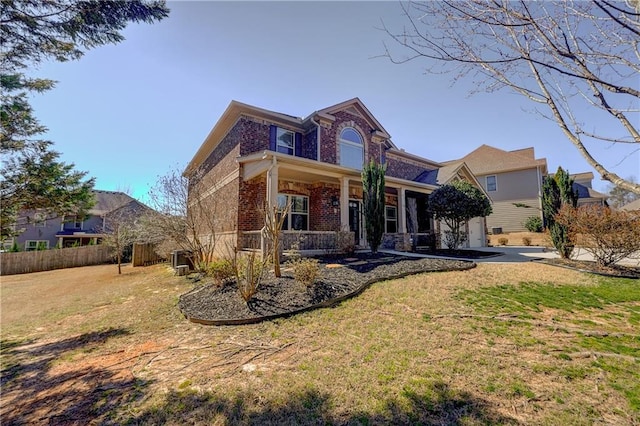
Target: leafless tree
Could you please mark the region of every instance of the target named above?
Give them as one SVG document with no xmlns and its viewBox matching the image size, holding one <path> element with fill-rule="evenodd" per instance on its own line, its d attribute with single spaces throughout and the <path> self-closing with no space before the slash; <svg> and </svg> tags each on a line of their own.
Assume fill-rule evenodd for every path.
<svg viewBox="0 0 640 426">
<path fill-rule="evenodd" d="M 107 214 L 104 219 L 104 225 L 100 230 L 103 235 L 103 244 L 111 248 L 116 258 L 118 267 L 118 274 L 122 273 L 121 269 L 123 252 L 130 246 L 139 239 L 139 224 L 138 220 L 143 210 L 148 209 L 135 201 L 115 210 Z"/>
<path fill-rule="evenodd" d="M 165 175 L 160 177 L 149 193 L 150 205 L 155 211 L 146 217 L 144 227 L 145 241 L 165 244 L 174 249 L 184 250 L 190 252 L 194 266 L 198 271 L 205 271 L 207 265 L 214 257 L 216 246 L 216 233 L 218 226 L 218 211 L 219 201 L 214 192 L 215 184 L 207 185 L 207 179 L 196 179 L 192 176 L 192 182 L 199 182 L 190 186 L 189 179 L 183 175 L 179 169 L 175 168 Z"/>
<path fill-rule="evenodd" d="M 269 240 L 272 259 L 274 266 L 274 275 L 277 277 L 281 277 L 280 263 L 280 251 L 281 235 L 283 226 L 291 206 L 290 202 L 289 204 L 269 206 L 265 203 L 263 210 L 263 212 L 265 222 L 264 231 L 267 239 Z"/>
<path fill-rule="evenodd" d="M 630 144 L 627 157 L 639 151 L 640 137 L 638 126 L 639 99 L 638 76 L 640 72 L 640 1 L 614 2 L 609 0 L 577 1 L 566 0 L 541 2 L 494 0 L 441 0 L 416 3 L 401 4 L 407 19 L 407 27 L 397 32 L 383 24 L 383 30 L 400 45 L 403 53 L 399 54 L 386 46 L 385 55 L 396 64 L 418 59 L 425 60 L 429 72 L 437 72 L 457 70 L 455 80 L 471 75 L 476 77 L 478 90 L 492 91 L 508 88 L 542 106 L 537 112 L 556 123 L 589 164 L 606 180 L 621 188 L 640 194 L 640 185 L 622 178 L 604 167 L 588 150 L 591 143 Z M 612 124 L 616 130 L 607 132 L 605 126 L 598 127 L 592 119 L 597 112 L 597 124 Z"/>
</svg>

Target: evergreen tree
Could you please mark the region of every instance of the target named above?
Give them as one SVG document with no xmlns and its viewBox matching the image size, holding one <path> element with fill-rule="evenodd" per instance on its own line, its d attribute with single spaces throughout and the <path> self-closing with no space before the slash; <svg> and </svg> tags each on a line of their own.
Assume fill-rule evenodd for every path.
<svg viewBox="0 0 640 426">
<path fill-rule="evenodd" d="M 568 227 L 557 222 L 555 216 L 563 205 L 569 205 L 576 208 L 578 198 L 578 194 L 573 188 L 573 179 L 571 179 L 569 173 L 559 167 L 555 175 L 547 177 L 543 182 L 542 191 L 542 203 L 545 226 L 548 230 L 553 244 L 560 254 L 561 258 L 568 258 L 570 257 L 574 247 L 571 240 Z"/>
<path fill-rule="evenodd" d="M 369 164 L 364 166 L 361 174 L 363 187 L 363 205 L 366 236 L 368 242 L 372 253 L 376 253 L 381 243 L 385 228 L 385 177 L 386 167 L 371 160 Z"/>
<path fill-rule="evenodd" d="M 42 92 L 53 89 L 53 80 L 25 77 L 26 70 L 46 59 L 65 61 L 80 58 L 86 50 L 108 43 L 116 43 L 125 39 L 120 32 L 131 22 L 153 22 L 168 16 L 168 11 L 164 1 L 143 1 L 55 0 L 47 1 L 21 0 L 4 0 L 0 9 L 0 42 L 2 49 L 0 76 L 0 123 L 2 127 L 0 134 L 0 153 L 2 158 L 0 188 L 0 240 L 16 235 L 16 220 L 20 211 L 26 209 L 42 209 L 48 212 L 62 214 L 71 212 L 81 215 L 93 205 L 91 190 L 95 180 L 86 178 L 87 172 L 74 171 L 74 165 L 59 161 L 60 154 L 52 149 L 53 142 L 37 137 L 48 130 L 35 118 L 28 100 L 28 92 Z"/>
</svg>

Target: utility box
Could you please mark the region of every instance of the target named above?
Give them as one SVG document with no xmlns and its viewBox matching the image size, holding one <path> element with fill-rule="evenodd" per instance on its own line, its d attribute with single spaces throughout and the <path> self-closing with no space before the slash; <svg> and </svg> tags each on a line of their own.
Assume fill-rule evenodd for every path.
<svg viewBox="0 0 640 426">
<path fill-rule="evenodd" d="M 173 268 L 177 270 L 178 266 L 186 265 L 188 268 L 188 270 L 193 270 L 193 263 L 191 255 L 191 252 L 184 250 L 176 250 L 172 252 L 171 264 Z"/>
</svg>

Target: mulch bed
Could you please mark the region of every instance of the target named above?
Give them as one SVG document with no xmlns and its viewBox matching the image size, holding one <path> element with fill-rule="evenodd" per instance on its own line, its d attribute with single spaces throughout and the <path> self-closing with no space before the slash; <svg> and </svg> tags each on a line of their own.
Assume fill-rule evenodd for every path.
<svg viewBox="0 0 640 426">
<path fill-rule="evenodd" d="M 599 266 L 596 262 L 566 259 L 554 258 L 552 259 L 544 259 L 538 260 L 538 262 L 577 270 L 605 276 L 624 278 L 640 279 L 640 268 L 620 265 L 614 265 L 607 267 Z"/>
<path fill-rule="evenodd" d="M 258 288 L 257 294 L 247 303 L 242 299 L 235 282 L 229 282 L 221 286 L 211 283 L 200 285 L 181 296 L 178 305 L 185 317 L 194 322 L 211 325 L 247 324 L 280 317 L 312 309 L 334 305 L 361 292 L 374 282 L 398 278 L 417 273 L 471 269 L 476 264 L 468 261 L 427 258 L 413 258 L 379 253 L 375 255 L 368 253 L 359 253 L 349 257 L 334 258 L 330 257 L 320 258 L 320 276 L 312 286 L 307 287 L 294 280 L 292 270 L 283 265 L 282 278 L 276 279 L 271 271 L 265 274 Z"/>
</svg>

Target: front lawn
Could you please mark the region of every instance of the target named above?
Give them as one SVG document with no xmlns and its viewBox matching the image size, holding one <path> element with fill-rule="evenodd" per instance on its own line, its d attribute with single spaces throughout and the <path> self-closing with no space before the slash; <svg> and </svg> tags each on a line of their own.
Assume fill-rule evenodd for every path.
<svg viewBox="0 0 640 426">
<path fill-rule="evenodd" d="M 96 286 L 96 292 L 82 291 L 75 300 L 48 285 L 61 270 L 39 275 L 39 295 L 48 295 L 46 310 L 25 302 L 30 296 L 17 291 L 15 277 L 2 277 L 2 396 L 0 407 L 3 423 L 55 424 L 72 421 L 119 424 L 632 424 L 640 422 L 640 289 L 635 280 L 605 278 L 534 263 L 517 264 L 481 264 L 473 270 L 425 274 L 374 284 L 361 294 L 336 306 L 264 323 L 241 326 L 209 327 L 190 323 L 180 316 L 176 306 L 178 296 L 192 284 L 159 265 L 131 274 L 127 285 L 117 282 L 117 294 L 99 293 L 90 268 L 78 268 L 77 285 Z M 23 309 L 29 306 L 29 315 L 14 315 L 5 309 Z M 65 298 L 57 308 L 55 298 Z"/>
</svg>

